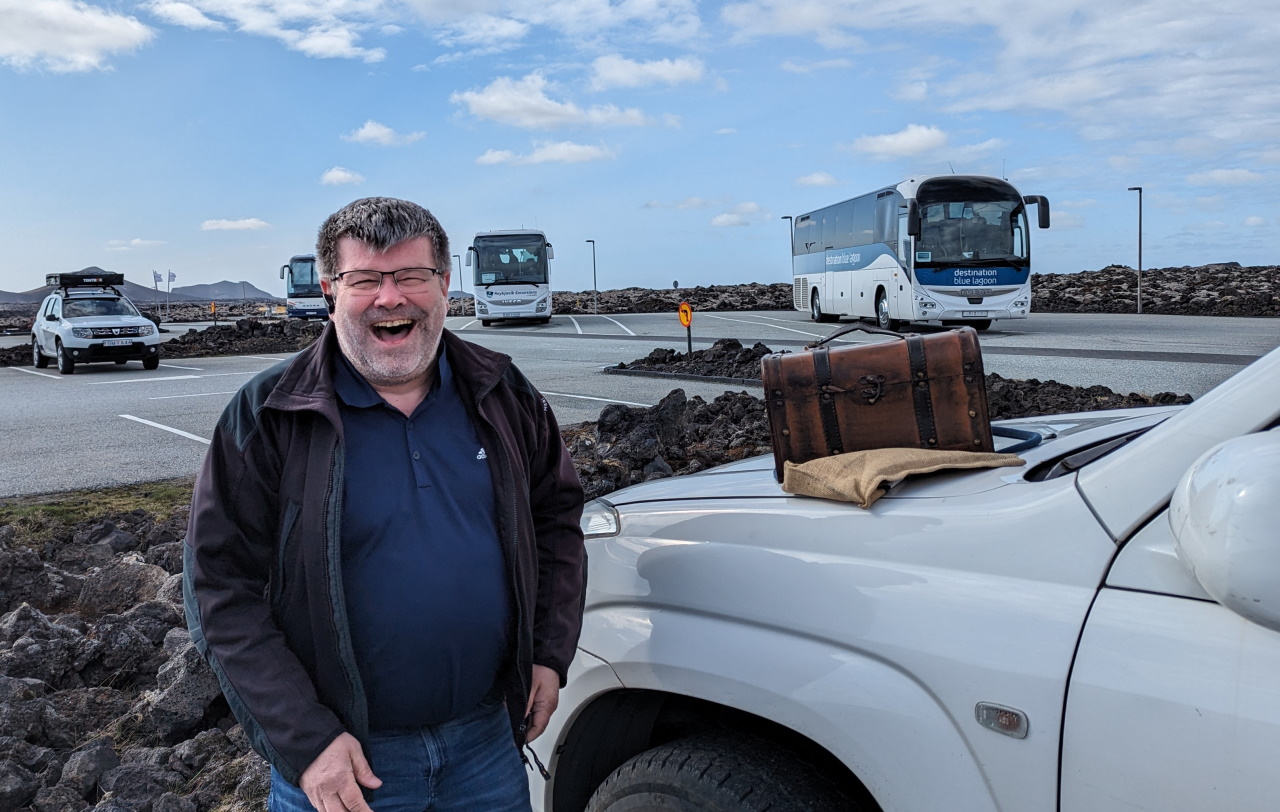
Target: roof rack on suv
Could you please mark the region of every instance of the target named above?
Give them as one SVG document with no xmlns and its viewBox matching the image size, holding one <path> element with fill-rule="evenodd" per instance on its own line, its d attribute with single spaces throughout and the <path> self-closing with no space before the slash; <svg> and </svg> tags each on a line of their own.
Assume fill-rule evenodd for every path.
<svg viewBox="0 0 1280 812">
<path fill-rule="evenodd" d="M 70 288 L 109 288 L 118 295 L 123 295 L 115 286 L 124 285 L 124 275 L 120 273 L 107 273 L 70 273 L 50 274 L 46 275 L 46 285 L 57 287 L 69 292 Z"/>
</svg>

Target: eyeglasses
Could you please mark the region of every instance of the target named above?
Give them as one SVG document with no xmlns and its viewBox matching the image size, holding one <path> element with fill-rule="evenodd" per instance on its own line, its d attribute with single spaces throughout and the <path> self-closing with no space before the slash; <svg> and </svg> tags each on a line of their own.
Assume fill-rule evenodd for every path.
<svg viewBox="0 0 1280 812">
<path fill-rule="evenodd" d="M 375 295 L 380 289 L 385 277 L 390 276 L 400 291 L 407 294 L 423 292 L 428 288 L 433 276 L 443 275 L 441 271 L 435 268 L 415 267 L 386 272 L 367 270 L 356 270 L 341 272 L 334 276 L 352 295 L 361 296 Z"/>
</svg>

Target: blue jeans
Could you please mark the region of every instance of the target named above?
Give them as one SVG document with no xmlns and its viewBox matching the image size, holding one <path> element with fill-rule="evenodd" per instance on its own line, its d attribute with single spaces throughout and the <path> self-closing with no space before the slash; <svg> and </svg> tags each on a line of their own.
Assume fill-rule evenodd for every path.
<svg viewBox="0 0 1280 812">
<path fill-rule="evenodd" d="M 528 778 L 513 739 L 506 707 L 500 702 L 495 705 L 483 705 L 464 717 L 434 726 L 372 733 L 363 744 L 374 774 L 384 782 L 380 788 L 365 795 L 374 812 L 529 812 L 531 808 Z M 303 791 L 287 782 L 272 768 L 268 812 L 316 812 Z"/>
</svg>

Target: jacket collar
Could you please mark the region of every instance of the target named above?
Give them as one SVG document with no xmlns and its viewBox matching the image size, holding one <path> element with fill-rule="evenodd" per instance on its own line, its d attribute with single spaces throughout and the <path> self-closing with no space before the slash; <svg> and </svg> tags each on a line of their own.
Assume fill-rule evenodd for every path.
<svg viewBox="0 0 1280 812">
<path fill-rule="evenodd" d="M 316 341 L 292 359 L 264 403 L 265 407 L 287 411 L 316 410 L 330 417 L 336 425 L 340 422 L 335 393 L 334 364 L 340 352 L 333 323 L 330 322 Z M 477 398 L 491 390 L 506 372 L 512 360 L 509 356 L 465 341 L 446 329 L 442 333 L 452 372 Z"/>
</svg>

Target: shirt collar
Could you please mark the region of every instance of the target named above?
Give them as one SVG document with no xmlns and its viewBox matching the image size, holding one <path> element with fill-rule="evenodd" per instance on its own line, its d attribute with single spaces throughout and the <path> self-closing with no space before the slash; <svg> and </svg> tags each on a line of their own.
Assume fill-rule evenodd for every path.
<svg viewBox="0 0 1280 812">
<path fill-rule="evenodd" d="M 364 378 L 339 349 L 335 365 L 334 386 L 337 395 L 344 405 L 357 408 L 369 408 L 386 403 L 368 381 Z M 439 345 L 437 365 L 438 375 L 437 385 L 433 386 L 423 404 L 434 399 L 438 391 L 451 389 L 453 384 L 452 372 L 448 362 L 445 345 L 442 340 Z"/>
</svg>

